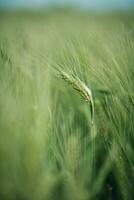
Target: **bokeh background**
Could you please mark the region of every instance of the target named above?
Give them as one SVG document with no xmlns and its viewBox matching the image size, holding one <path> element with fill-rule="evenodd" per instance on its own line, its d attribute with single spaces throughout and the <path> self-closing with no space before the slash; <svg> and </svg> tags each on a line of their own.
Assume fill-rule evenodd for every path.
<svg viewBox="0 0 134 200">
<path fill-rule="evenodd" d="M 0 0 L 0 200 L 134 200 L 134 194 L 134 117 L 134 4 L 134 0 L 36 0 Z M 93 97 L 94 111 L 93 125 L 91 125 L 91 114 L 90 107 L 81 96 L 83 90 L 80 80 L 90 89 Z"/>
<path fill-rule="evenodd" d="M 134 1 L 132 0 L 117 0 L 119 1 L 113 0 L 93 0 L 82 0 L 84 1 L 78 0 L 1 0 L 0 3 L 0 7 L 5 8 L 20 8 L 18 9 L 26 8 L 43 8 L 53 6 L 66 7 L 64 6 L 73 7 L 86 9 L 95 10 L 133 10 L 134 5 Z"/>
</svg>

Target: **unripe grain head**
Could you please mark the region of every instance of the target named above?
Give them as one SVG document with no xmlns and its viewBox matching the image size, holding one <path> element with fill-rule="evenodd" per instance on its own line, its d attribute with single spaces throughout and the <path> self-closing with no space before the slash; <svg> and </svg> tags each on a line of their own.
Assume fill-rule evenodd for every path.
<svg viewBox="0 0 134 200">
<path fill-rule="evenodd" d="M 70 75 L 63 71 L 60 72 L 60 73 L 63 80 L 67 82 L 69 84 L 76 90 L 78 91 L 78 92 L 83 98 L 90 106 L 91 114 L 91 121 L 93 125 L 94 111 L 94 106 L 93 102 L 92 93 L 90 89 L 84 84 L 86 83 L 84 83 L 74 75 L 72 74 L 70 74 Z"/>
</svg>

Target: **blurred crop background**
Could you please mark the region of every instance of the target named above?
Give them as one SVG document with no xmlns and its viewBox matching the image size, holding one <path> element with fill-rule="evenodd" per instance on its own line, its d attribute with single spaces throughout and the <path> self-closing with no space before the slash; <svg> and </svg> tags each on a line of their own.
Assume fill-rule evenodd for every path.
<svg viewBox="0 0 134 200">
<path fill-rule="evenodd" d="M 0 200 L 134 200 L 134 194 L 134 73 L 134 0 L 122 0 L 116 1 L 109 0 L 92 1 L 80 0 L 64 1 L 30 0 L 26 1 L 18 0 L 1 0 L 0 3 Z M 95 110 L 94 123 L 92 126 L 91 123 L 89 107 L 74 89 L 62 80 L 59 71 L 62 70 L 69 74 L 71 72 L 87 85 L 92 91 Z"/>
</svg>

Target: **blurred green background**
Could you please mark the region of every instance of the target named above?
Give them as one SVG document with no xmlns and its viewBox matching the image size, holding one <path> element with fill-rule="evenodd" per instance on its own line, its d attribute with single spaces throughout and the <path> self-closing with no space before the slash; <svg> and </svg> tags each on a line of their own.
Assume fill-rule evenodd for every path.
<svg viewBox="0 0 134 200">
<path fill-rule="evenodd" d="M 134 200 L 134 194 L 133 189 L 134 181 L 134 148 L 133 144 L 134 140 L 134 19 L 133 12 L 112 12 L 106 13 L 83 11 L 78 11 L 77 9 L 59 8 L 42 10 L 31 10 L 21 11 L 15 10 L 1 11 L 0 14 L 0 200 L 100 200 Z M 79 95 L 76 91 L 75 91 L 61 79 L 59 71 L 63 69 L 67 73 L 72 73 L 85 83 L 92 90 L 95 109 L 95 114 L 94 125 L 91 127 L 89 107 Z"/>
</svg>

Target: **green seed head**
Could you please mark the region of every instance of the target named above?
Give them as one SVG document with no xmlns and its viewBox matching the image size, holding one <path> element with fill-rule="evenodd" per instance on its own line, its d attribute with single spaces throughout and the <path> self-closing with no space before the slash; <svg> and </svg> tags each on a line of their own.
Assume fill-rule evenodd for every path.
<svg viewBox="0 0 134 200">
<path fill-rule="evenodd" d="M 94 112 L 94 108 L 92 94 L 91 90 L 84 84 L 86 83 L 84 83 L 74 75 L 73 74 L 69 75 L 63 71 L 62 70 L 61 75 L 62 79 L 72 86 L 74 89 L 78 91 L 78 92 L 83 98 L 90 106 L 91 114 L 91 119 L 93 125 Z"/>
</svg>

